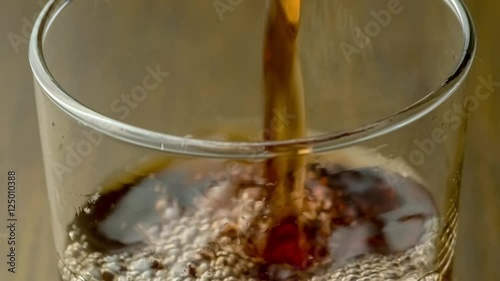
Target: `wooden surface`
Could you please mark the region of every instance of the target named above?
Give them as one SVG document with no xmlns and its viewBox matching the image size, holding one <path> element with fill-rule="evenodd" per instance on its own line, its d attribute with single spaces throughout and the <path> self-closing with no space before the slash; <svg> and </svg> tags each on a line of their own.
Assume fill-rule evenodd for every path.
<svg viewBox="0 0 500 281">
<path fill-rule="evenodd" d="M 55 263 L 56 259 L 51 236 L 49 213 L 42 166 L 31 75 L 27 59 L 27 44 L 21 43 L 17 54 L 6 36 L 11 32 L 23 37 L 23 24 L 31 19 L 40 8 L 35 0 L 0 0 L 0 83 L 1 87 L 0 112 L 0 180 L 2 188 L 0 194 L 0 281 L 57 281 Z M 500 139 L 500 86 L 487 101 L 480 104 L 480 109 L 473 113 L 470 120 L 459 228 L 459 243 L 456 263 L 457 281 L 500 281 L 500 185 L 500 155 L 499 151 Z M 469 0 L 469 6 L 475 18 L 479 36 L 479 50 L 469 86 L 474 89 L 477 84 L 477 77 L 492 75 L 494 81 L 500 81 L 500 32 L 498 28 L 500 24 L 500 2 L 496 0 Z M 6 270 L 5 257 L 6 249 L 5 237 L 6 229 L 3 225 L 5 221 L 6 173 L 7 169 L 15 169 L 18 174 L 18 225 L 17 234 L 18 248 L 17 274 L 9 274 Z"/>
</svg>

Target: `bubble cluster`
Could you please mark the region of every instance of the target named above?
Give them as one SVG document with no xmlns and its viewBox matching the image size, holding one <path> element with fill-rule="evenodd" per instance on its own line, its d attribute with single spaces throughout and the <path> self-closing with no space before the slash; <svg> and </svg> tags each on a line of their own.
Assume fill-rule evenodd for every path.
<svg viewBox="0 0 500 281">
<path fill-rule="evenodd" d="M 158 223 L 144 226 L 136 225 L 145 242 L 109 252 L 93 250 L 88 234 L 75 223 L 69 227 L 67 247 L 59 262 L 62 281 L 156 281 L 165 280 L 188 281 L 246 281 L 269 280 L 344 281 L 359 280 L 382 281 L 415 281 L 431 271 L 436 253 L 435 242 L 438 232 L 439 220 L 433 205 L 427 205 L 425 192 L 411 188 L 416 183 L 403 181 L 402 177 L 365 170 L 347 171 L 339 167 L 324 169 L 311 165 L 307 185 L 308 197 L 304 216 L 324 228 L 328 225 L 327 238 L 329 255 L 313 261 L 311 267 L 299 270 L 287 264 L 270 264 L 258 257 L 248 255 L 248 234 L 255 230 L 264 231 L 269 228 L 263 186 L 250 184 L 247 180 L 243 192 L 238 192 L 222 207 L 207 201 L 220 200 L 220 195 L 233 189 L 228 184 L 212 187 L 211 196 L 205 196 L 197 208 L 184 209 L 174 198 L 162 197 L 161 212 L 161 218 Z M 383 240 L 376 248 L 371 244 L 373 235 Z M 412 211 L 413 216 L 404 216 L 405 211 Z M 389 184 L 400 187 L 391 190 Z M 372 226 L 377 220 L 379 229 Z M 416 223 L 404 225 L 413 219 Z M 439 280 L 429 276 L 428 281 Z M 409 231 L 417 235 L 408 235 Z M 407 205 L 414 206 L 408 210 Z"/>
</svg>

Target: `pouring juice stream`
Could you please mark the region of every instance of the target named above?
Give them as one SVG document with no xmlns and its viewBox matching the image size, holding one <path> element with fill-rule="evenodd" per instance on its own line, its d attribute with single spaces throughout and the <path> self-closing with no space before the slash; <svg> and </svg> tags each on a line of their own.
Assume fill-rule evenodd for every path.
<svg viewBox="0 0 500 281">
<path fill-rule="evenodd" d="M 306 123 L 304 99 L 304 91 L 300 64 L 297 54 L 297 40 L 300 24 L 300 0 L 268 0 L 264 41 L 263 63 L 265 104 L 265 116 L 264 121 L 265 131 L 270 133 L 265 135 L 267 141 L 276 141 L 302 138 L 306 136 Z M 266 161 L 265 176 L 269 183 L 269 187 L 273 189 L 268 200 L 271 210 L 272 224 L 278 227 L 284 219 L 295 226 L 298 236 L 296 252 L 307 252 L 307 243 L 302 226 L 302 217 L 304 197 L 304 186 L 306 167 L 306 159 L 301 154 L 308 148 L 300 147 L 290 153 L 294 156 L 273 158 Z M 277 112 L 288 112 L 295 117 L 285 123 L 282 119 L 275 118 Z M 266 249 L 272 252 L 277 249 L 268 249 L 274 245 L 267 245 Z M 273 242 L 272 237 L 268 237 L 266 243 Z"/>
</svg>

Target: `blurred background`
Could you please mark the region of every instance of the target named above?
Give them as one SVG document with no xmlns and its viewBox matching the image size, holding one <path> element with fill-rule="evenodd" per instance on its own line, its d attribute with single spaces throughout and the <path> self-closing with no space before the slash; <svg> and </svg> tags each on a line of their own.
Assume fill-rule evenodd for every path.
<svg viewBox="0 0 500 281">
<path fill-rule="evenodd" d="M 55 281 L 57 276 L 55 265 L 56 258 L 51 235 L 49 211 L 43 172 L 32 79 L 27 54 L 28 38 L 35 18 L 45 1 L 27 0 L 0 0 L 0 180 L 0 255 L 0 281 Z M 458 257 L 455 262 L 458 281 L 496 281 L 500 280 L 500 175 L 500 89 L 498 86 L 488 102 L 480 104 L 480 109 L 474 112 L 469 121 L 469 125 L 459 227 Z M 467 0 L 466 2 L 473 15 L 478 34 L 479 45 L 474 67 L 470 76 L 472 80 L 479 76 L 487 77 L 491 76 L 493 81 L 500 81 L 500 2 L 496 0 Z M 17 272 L 12 274 L 7 273 L 4 254 L 7 250 L 4 221 L 7 190 L 5 185 L 8 170 L 16 170 L 18 176 L 17 237 L 18 246 L 17 259 Z M 470 84 L 472 92 L 476 85 L 473 80 Z"/>
</svg>

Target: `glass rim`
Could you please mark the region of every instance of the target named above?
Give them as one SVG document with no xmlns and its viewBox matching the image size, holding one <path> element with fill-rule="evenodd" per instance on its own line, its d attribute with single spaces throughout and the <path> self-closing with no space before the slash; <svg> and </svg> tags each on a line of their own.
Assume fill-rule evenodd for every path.
<svg viewBox="0 0 500 281">
<path fill-rule="evenodd" d="M 236 142 L 198 139 L 166 134 L 137 127 L 101 114 L 89 108 L 72 98 L 55 79 L 50 72 L 44 58 L 43 49 L 43 41 L 46 33 L 59 12 L 63 10 L 70 0 L 50 0 L 44 7 L 37 19 L 32 32 L 29 45 L 29 60 L 36 83 L 42 88 L 45 95 L 65 112 L 82 124 L 111 137 L 129 143 L 151 149 L 190 156 L 214 157 L 219 158 L 242 158 L 263 159 L 288 154 L 306 154 L 326 152 L 342 148 L 386 134 L 405 126 L 422 117 L 437 107 L 452 95 L 465 79 L 471 67 L 476 49 L 476 35 L 473 23 L 469 12 L 461 0 L 444 0 L 456 14 L 461 25 L 464 38 L 462 55 L 453 73 L 435 90 L 427 94 L 423 98 L 398 112 L 355 129 L 290 140 L 278 141 Z M 282 149 L 288 147 L 295 148 L 309 146 L 311 149 Z"/>
</svg>

